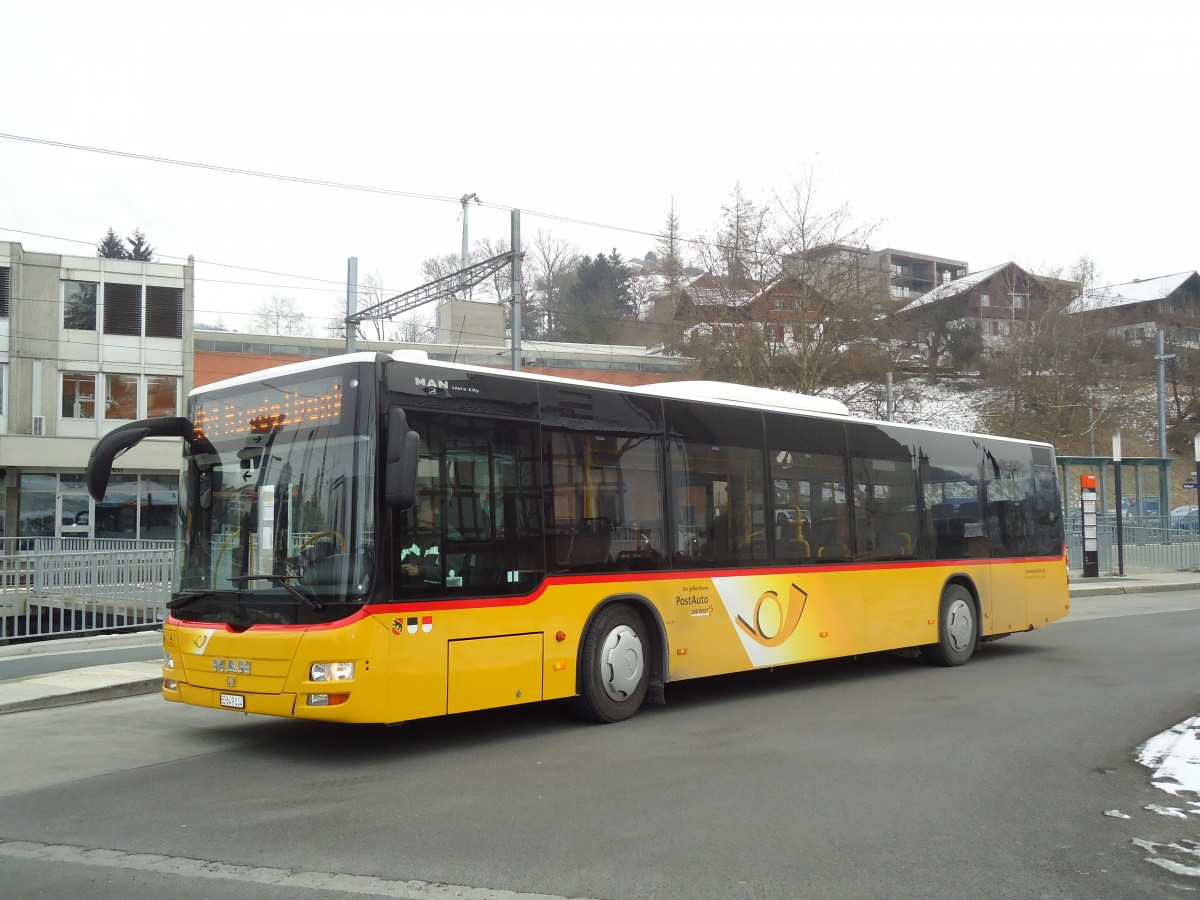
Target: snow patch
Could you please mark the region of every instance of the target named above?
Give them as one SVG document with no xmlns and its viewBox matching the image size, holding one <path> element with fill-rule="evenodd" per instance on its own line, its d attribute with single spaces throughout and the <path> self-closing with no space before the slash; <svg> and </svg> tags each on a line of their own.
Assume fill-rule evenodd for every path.
<svg viewBox="0 0 1200 900">
<path fill-rule="evenodd" d="M 1166 807 L 1155 804 L 1149 804 L 1143 809 L 1165 816 L 1183 819 L 1187 820 L 1187 813 L 1181 809 L 1174 807 Z"/>
<path fill-rule="evenodd" d="M 1190 841 L 1185 841 L 1186 846 L 1173 842 L 1164 844 L 1134 838 L 1132 844 L 1148 851 L 1153 855 L 1146 857 L 1146 860 L 1177 875 L 1182 875 L 1200 878 L 1200 845 Z M 1168 853 L 1182 858 L 1182 862 L 1177 859 L 1165 858 L 1161 853 Z"/>
<path fill-rule="evenodd" d="M 1200 716 L 1195 716 L 1148 740 L 1138 749 L 1137 762 L 1153 770 L 1153 783 L 1160 789 L 1175 796 L 1185 793 L 1200 794 Z"/>
</svg>

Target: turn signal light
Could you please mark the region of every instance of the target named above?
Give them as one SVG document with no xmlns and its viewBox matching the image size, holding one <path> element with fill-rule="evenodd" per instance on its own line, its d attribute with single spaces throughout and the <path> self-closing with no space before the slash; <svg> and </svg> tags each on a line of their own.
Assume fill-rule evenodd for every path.
<svg viewBox="0 0 1200 900">
<path fill-rule="evenodd" d="M 348 700 L 350 694 L 312 694 L 308 696 L 307 705 L 320 707 L 341 705 Z"/>
</svg>

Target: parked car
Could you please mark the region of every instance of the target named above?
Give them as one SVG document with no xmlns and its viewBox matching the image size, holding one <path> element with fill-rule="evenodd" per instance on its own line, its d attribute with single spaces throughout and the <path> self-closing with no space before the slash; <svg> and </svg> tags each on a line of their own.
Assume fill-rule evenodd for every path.
<svg viewBox="0 0 1200 900">
<path fill-rule="evenodd" d="M 1198 505 L 1172 507 L 1170 514 L 1170 523 L 1172 528 L 1180 530 L 1191 531 L 1197 530 L 1200 525 L 1198 518 Z"/>
</svg>

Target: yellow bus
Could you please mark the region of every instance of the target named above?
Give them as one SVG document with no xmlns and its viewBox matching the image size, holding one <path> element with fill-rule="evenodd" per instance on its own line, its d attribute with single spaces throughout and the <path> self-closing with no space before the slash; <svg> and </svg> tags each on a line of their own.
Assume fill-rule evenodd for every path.
<svg viewBox="0 0 1200 900">
<path fill-rule="evenodd" d="M 164 631 L 163 697 L 171 701 L 242 712 L 334 721 L 384 723 L 563 698 L 584 718 L 610 723 L 631 717 L 645 701 L 663 702 L 669 681 L 880 651 L 914 650 L 939 665 L 961 666 L 983 642 L 1051 623 L 1069 610 L 1063 530 L 1053 448 L 1045 444 L 858 419 L 835 401 L 705 381 L 630 388 L 443 363 L 411 356 L 360 353 L 266 370 L 192 391 L 185 416 L 137 421 L 100 439 L 88 464 L 89 491 L 101 500 L 117 455 L 148 436 L 184 438 L 174 590 Z"/>
</svg>

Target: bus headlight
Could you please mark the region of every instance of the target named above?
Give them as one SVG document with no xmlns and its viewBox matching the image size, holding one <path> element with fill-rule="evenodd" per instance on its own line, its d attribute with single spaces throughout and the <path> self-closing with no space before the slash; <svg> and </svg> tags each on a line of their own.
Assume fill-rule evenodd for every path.
<svg viewBox="0 0 1200 900">
<path fill-rule="evenodd" d="M 353 680 L 355 672 L 355 664 L 351 662 L 336 662 L 332 663 L 313 663 L 310 669 L 310 681 L 317 682 L 348 681 Z"/>
<path fill-rule="evenodd" d="M 175 666 L 173 655 L 169 653 L 164 653 L 163 662 L 163 667 L 168 670 L 173 670 Z"/>
</svg>

